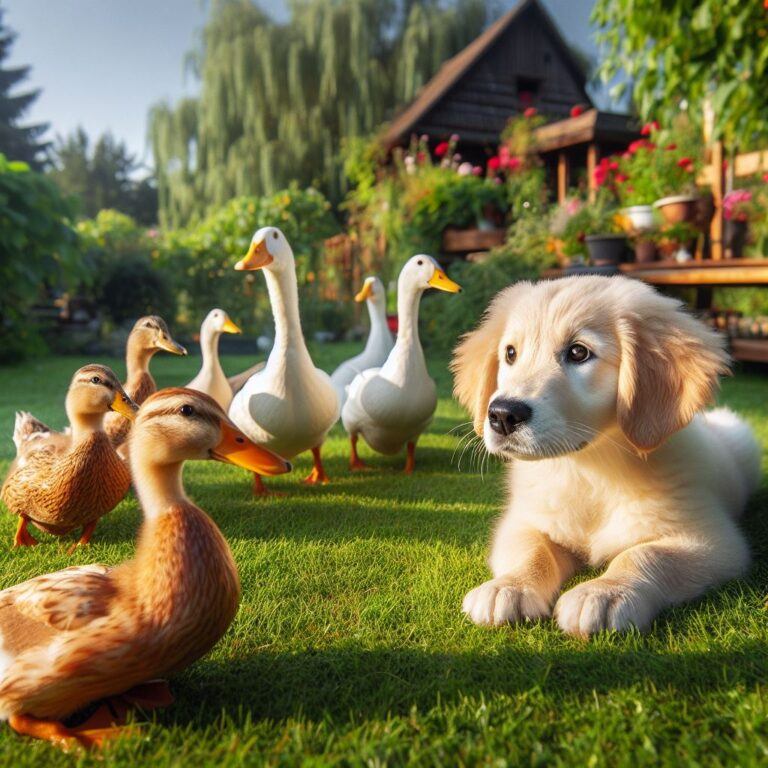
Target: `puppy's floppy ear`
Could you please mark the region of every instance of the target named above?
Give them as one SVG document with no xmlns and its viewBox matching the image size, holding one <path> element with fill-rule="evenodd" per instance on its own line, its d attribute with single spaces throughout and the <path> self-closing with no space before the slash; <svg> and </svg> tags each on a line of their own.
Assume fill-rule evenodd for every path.
<svg viewBox="0 0 768 768">
<path fill-rule="evenodd" d="M 619 321 L 618 330 L 621 352 L 617 407 L 618 423 L 625 435 L 640 452 L 648 452 L 656 448 L 672 434 L 687 425 L 695 414 L 711 402 L 719 384 L 718 376 L 729 371 L 729 358 L 724 348 L 725 339 L 683 310 L 679 302 L 649 290 L 639 301 L 633 302 L 628 311 Z"/>
<path fill-rule="evenodd" d="M 497 385 L 499 361 L 498 356 L 499 337 L 503 330 L 506 317 L 503 304 L 509 289 L 498 295 L 491 303 L 478 327 L 462 337 L 454 352 L 450 367 L 454 375 L 454 395 L 472 416 L 474 431 L 481 436 L 490 398 Z"/>
</svg>

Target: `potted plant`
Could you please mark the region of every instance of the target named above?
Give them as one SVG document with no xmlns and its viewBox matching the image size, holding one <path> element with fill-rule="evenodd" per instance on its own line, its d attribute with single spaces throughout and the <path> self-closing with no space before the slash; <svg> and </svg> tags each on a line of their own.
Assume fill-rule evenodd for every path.
<svg viewBox="0 0 768 768">
<path fill-rule="evenodd" d="M 629 239 L 633 246 L 636 263 L 648 263 L 655 260 L 657 253 L 657 245 L 654 233 L 649 232 L 636 233 L 630 234 Z"/>
<path fill-rule="evenodd" d="M 749 221 L 755 216 L 755 204 L 752 191 L 748 189 L 734 189 L 723 197 L 723 213 L 725 221 L 724 241 L 727 249 L 726 256 L 733 258 L 741 258 L 744 246 L 747 242 Z"/>
<path fill-rule="evenodd" d="M 621 216 L 616 208 L 604 202 L 599 201 L 594 204 L 586 207 L 587 215 L 585 234 L 585 241 L 591 264 L 595 266 L 604 267 L 618 265 L 622 260 L 627 248 L 627 238 L 622 226 Z"/>
<path fill-rule="evenodd" d="M 655 238 L 658 250 L 663 259 L 674 260 L 680 262 L 690 261 L 693 257 L 692 253 L 698 233 L 697 227 L 691 222 L 682 221 L 672 224 L 665 224 L 657 234 Z"/>
</svg>

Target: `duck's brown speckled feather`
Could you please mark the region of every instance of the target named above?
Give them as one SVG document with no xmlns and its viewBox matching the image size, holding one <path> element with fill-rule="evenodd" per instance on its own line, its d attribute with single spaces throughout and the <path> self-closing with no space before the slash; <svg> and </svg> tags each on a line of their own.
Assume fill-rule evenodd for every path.
<svg viewBox="0 0 768 768">
<path fill-rule="evenodd" d="M 38 578 L 0 593 L 0 645 L 15 656 L 4 675 L 0 674 L 0 717 L 21 711 L 42 718 L 61 718 L 93 701 L 122 692 L 149 679 L 166 676 L 183 668 L 208 652 L 226 630 L 236 614 L 240 591 L 239 577 L 228 545 L 212 521 L 189 501 L 171 509 L 142 527 L 135 559 L 113 569 L 102 566 L 77 567 Z M 24 622 L 28 644 L 20 650 L 17 633 L 10 628 Z"/>
<path fill-rule="evenodd" d="M 76 528 L 97 520 L 116 506 L 125 495 L 130 485 L 129 469 L 116 453 L 105 433 L 98 430 L 74 445 L 71 436 L 54 433 L 47 437 L 29 441 L 14 462 L 0 491 L 0 496 L 12 514 L 28 516 L 38 527 L 51 533 L 62 535 Z"/>
</svg>

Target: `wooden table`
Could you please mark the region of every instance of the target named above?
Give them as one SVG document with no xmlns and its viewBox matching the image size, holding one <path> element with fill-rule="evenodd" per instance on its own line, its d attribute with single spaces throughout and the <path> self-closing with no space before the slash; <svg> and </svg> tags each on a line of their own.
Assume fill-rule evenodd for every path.
<svg viewBox="0 0 768 768">
<path fill-rule="evenodd" d="M 696 308 L 702 310 L 711 308 L 713 289 L 717 287 L 751 287 L 768 286 L 768 259 L 725 259 L 682 262 L 666 261 L 621 264 L 618 268 L 618 273 L 659 286 L 689 287 L 696 289 Z M 731 343 L 731 352 L 734 359 L 757 362 L 768 362 L 768 339 L 748 339 L 732 338 Z M 605 270 L 597 271 L 584 266 L 564 269 L 552 269 L 542 272 L 542 278 L 550 279 L 577 274 L 605 274 Z"/>
</svg>

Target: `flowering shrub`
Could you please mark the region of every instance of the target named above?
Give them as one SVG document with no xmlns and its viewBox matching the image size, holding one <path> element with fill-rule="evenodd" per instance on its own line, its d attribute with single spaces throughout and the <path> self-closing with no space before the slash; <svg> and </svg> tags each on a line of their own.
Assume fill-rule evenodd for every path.
<svg viewBox="0 0 768 768">
<path fill-rule="evenodd" d="M 757 214 L 755 203 L 753 199 L 753 193 L 747 189 L 735 189 L 724 196 L 723 201 L 723 215 L 726 220 L 745 221 L 750 221 Z"/>
<path fill-rule="evenodd" d="M 623 206 L 650 204 L 668 195 L 694 193 L 696 186 L 696 177 L 703 164 L 701 143 L 697 138 L 695 129 L 684 117 L 674 123 L 671 129 L 661 129 L 656 121 L 644 125 L 641 130 L 642 138 L 632 142 L 623 153 L 602 159 L 595 170 L 595 181 L 598 187 L 606 188 L 613 192 Z"/>
</svg>

